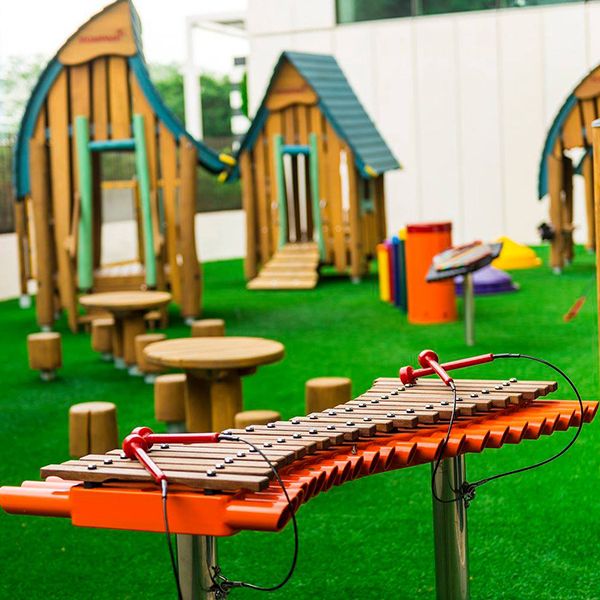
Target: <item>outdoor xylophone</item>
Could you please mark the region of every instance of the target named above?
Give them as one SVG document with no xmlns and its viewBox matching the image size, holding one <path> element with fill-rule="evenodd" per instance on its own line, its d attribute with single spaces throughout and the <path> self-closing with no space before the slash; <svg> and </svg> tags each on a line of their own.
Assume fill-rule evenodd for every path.
<svg viewBox="0 0 600 600">
<path fill-rule="evenodd" d="M 41 471 L 44 482 L 25 481 L 20 487 L 0 487 L 0 506 L 9 513 L 71 517 L 72 523 L 79 526 L 165 532 L 163 497 L 169 482 L 168 521 L 170 531 L 177 534 L 180 585 L 182 598 L 223 598 L 229 589 L 215 584 L 216 565 L 216 538 L 247 530 L 276 531 L 283 528 L 302 504 L 327 489 L 367 475 L 432 462 L 437 596 L 446 599 L 469 598 L 466 541 L 466 508 L 471 495 L 457 496 L 465 487 L 465 454 L 548 435 L 592 421 L 598 403 L 539 399 L 557 389 L 555 381 L 452 379 L 446 371 L 508 356 L 484 355 L 439 366 L 435 353 L 425 350 L 419 357 L 422 369 L 402 368 L 399 378 L 377 378 L 371 388 L 354 400 L 325 411 L 240 430 L 231 429 L 219 434 L 154 434 L 147 428 L 139 428 L 124 442 L 124 449 L 46 466 Z M 433 373 L 442 379 L 418 379 Z M 162 483 L 163 494 L 155 483 Z"/>
</svg>

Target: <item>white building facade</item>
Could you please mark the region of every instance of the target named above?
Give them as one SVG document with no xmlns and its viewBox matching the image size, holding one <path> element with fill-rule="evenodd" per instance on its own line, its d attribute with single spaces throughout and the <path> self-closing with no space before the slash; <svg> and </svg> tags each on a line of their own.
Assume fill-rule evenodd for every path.
<svg viewBox="0 0 600 600">
<path fill-rule="evenodd" d="M 455 243 L 477 239 L 489 240 L 505 234 L 525 244 L 538 241 L 536 226 L 546 218 L 547 203 L 538 201 L 537 186 L 539 160 L 547 130 L 567 95 L 600 60 L 600 2 L 582 2 L 337 24 L 335 0 L 248 0 L 247 26 L 250 43 L 248 70 L 250 112 L 256 111 L 280 52 L 289 49 L 335 55 L 356 93 L 404 168 L 386 175 L 388 222 L 390 234 L 411 221 L 452 220 Z M 584 223 L 582 193 L 576 194 L 576 223 Z M 583 239 L 584 227 L 578 227 L 579 239 Z"/>
</svg>

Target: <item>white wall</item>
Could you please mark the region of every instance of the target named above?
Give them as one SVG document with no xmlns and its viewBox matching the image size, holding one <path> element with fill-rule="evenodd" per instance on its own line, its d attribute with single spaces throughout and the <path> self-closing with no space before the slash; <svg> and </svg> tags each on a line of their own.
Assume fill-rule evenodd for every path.
<svg viewBox="0 0 600 600">
<path fill-rule="evenodd" d="M 242 257 L 245 252 L 245 218 L 242 210 L 196 214 L 196 247 L 201 262 L 205 262 Z M 136 224 L 130 221 L 107 222 L 103 227 L 103 262 L 111 262 L 131 259 L 136 253 Z M 19 293 L 19 278 L 16 234 L 0 234 L 0 256 L 2 260 L 0 283 L 0 300 L 17 297 Z"/>
<path fill-rule="evenodd" d="M 600 28 L 600 2 L 594 2 L 377 21 L 336 26 L 333 0 L 312 0 L 308 3 L 295 0 L 248 0 L 248 25 L 250 37 L 249 92 L 251 110 L 257 109 L 280 51 L 291 49 L 334 54 L 365 107 L 405 169 L 387 175 L 389 232 L 413 220 L 452 219 L 456 241 L 493 238 L 504 233 L 522 242 L 537 242 L 536 226 L 546 217 L 547 204 L 537 200 L 538 165 L 546 131 L 564 100 L 587 71 L 600 62 L 600 38 L 591 34 Z M 577 236 L 585 235 L 583 208 L 579 197 L 576 206 Z"/>
</svg>

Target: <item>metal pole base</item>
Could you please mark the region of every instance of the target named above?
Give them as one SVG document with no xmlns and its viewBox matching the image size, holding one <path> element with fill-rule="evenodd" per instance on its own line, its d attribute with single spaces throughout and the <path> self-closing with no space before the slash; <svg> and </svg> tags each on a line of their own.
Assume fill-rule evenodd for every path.
<svg viewBox="0 0 600 600">
<path fill-rule="evenodd" d="M 469 582 L 467 538 L 467 519 L 465 503 L 462 499 L 454 502 L 441 502 L 433 496 L 433 524 L 434 532 L 437 600 L 470 600 Z M 465 460 L 464 456 L 445 459 L 441 462 L 435 475 L 434 487 L 437 498 L 446 501 L 454 499 L 456 495 L 453 490 L 460 489 L 465 481 Z"/>
<path fill-rule="evenodd" d="M 182 600 L 220 600 L 225 597 L 222 593 L 214 591 L 211 576 L 211 569 L 217 565 L 217 555 L 216 538 L 210 536 L 188 535 L 178 534 L 177 539 L 177 546 L 179 577 L 182 595 Z"/>
<path fill-rule="evenodd" d="M 463 280 L 464 311 L 465 329 L 465 342 L 467 346 L 473 346 L 475 343 L 475 305 L 474 290 L 473 273 L 465 273 Z"/>
</svg>

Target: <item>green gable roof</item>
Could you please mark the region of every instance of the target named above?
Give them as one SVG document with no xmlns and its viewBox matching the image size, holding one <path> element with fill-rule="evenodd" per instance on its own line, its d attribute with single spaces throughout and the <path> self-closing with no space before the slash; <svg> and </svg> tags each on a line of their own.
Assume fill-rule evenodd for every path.
<svg viewBox="0 0 600 600">
<path fill-rule="evenodd" d="M 250 128 L 242 142 L 238 155 L 243 151 L 252 148 L 269 112 L 265 102 L 283 64 L 288 61 L 292 64 L 311 87 L 318 97 L 318 105 L 340 138 L 347 142 L 354 154 L 357 167 L 362 175 L 367 178 L 401 167 L 357 97 L 333 55 L 325 55 L 286 51 L 282 53 L 276 66 L 262 103 Z"/>
</svg>

